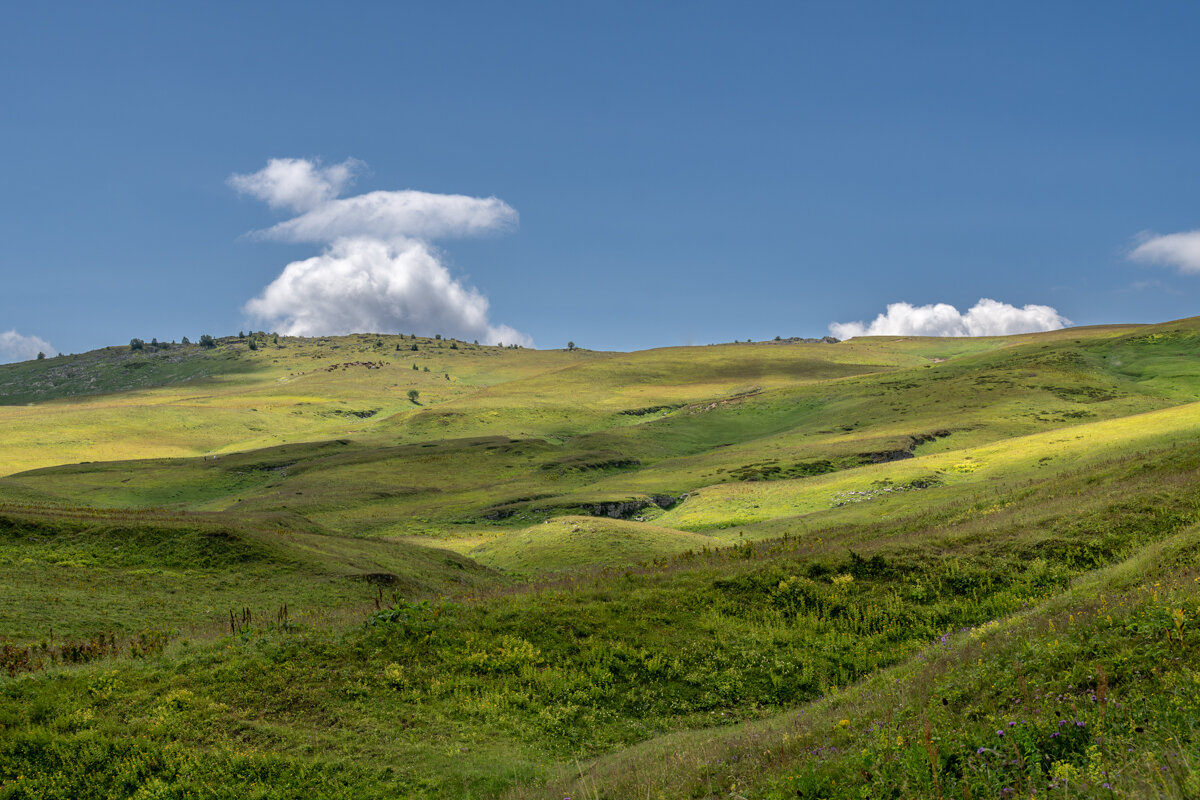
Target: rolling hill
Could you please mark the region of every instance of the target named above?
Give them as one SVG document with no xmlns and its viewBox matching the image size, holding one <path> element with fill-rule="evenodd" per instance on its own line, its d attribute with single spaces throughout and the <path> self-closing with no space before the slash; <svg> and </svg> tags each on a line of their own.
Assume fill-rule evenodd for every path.
<svg viewBox="0 0 1200 800">
<path fill-rule="evenodd" d="M 615 353 L 497 348 L 443 339 L 368 334 L 312 340 L 263 334 L 218 339 L 215 346 L 116 347 L 0 368 L 0 797 L 948 797 L 1019 796 L 1190 797 L 1200 790 L 1200 657 L 1192 634 L 1200 593 L 1200 317 L 1156 325 L 1115 325 L 994 338 L 867 337 L 838 343 L 783 340 Z"/>
</svg>

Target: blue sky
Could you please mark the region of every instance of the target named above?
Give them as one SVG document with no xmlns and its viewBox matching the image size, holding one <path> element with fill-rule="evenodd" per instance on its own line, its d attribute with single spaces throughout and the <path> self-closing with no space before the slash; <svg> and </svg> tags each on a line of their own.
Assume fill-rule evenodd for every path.
<svg viewBox="0 0 1200 800">
<path fill-rule="evenodd" d="M 0 358 L 7 331 L 71 353 L 125 341 L 331 324 L 352 325 L 361 300 L 351 292 L 319 297 L 329 313 L 298 322 L 323 283 L 282 292 L 285 267 L 301 261 L 330 280 L 369 260 L 382 272 L 423 268 L 425 295 L 392 286 L 363 322 L 428 333 L 419 326 L 460 325 L 465 332 L 512 330 L 537 346 L 612 349 L 826 334 L 832 323 L 870 322 L 890 304 L 948 304 L 964 314 L 983 297 L 1014 306 L 1039 305 L 1076 324 L 1159 321 L 1196 314 L 1200 268 L 1199 148 L 1200 52 L 1194 41 L 1200 7 L 1193 3 L 442 3 L 414 4 L 11 4 L 0 34 Z M 445 194 L 500 201 L 518 217 L 469 234 L 415 231 L 408 217 L 375 236 L 381 249 L 343 240 L 344 228 L 302 241 L 255 233 L 313 210 L 232 186 L 231 175 L 259 176 L 271 159 L 306 159 L 317 175 L 352 158 L 351 175 L 324 199 L 405 190 L 424 203 Z"/>
</svg>

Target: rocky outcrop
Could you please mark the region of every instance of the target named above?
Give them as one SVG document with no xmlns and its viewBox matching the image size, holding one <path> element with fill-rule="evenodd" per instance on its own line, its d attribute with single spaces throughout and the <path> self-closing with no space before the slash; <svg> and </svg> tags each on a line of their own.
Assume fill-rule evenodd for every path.
<svg viewBox="0 0 1200 800">
<path fill-rule="evenodd" d="M 588 510 L 591 515 L 622 519 L 631 519 L 640 511 L 652 505 L 665 510 L 674 506 L 685 498 L 686 494 L 677 497 L 663 494 L 664 495 L 654 495 L 647 500 L 615 501 L 592 504 Z"/>
<path fill-rule="evenodd" d="M 952 431 L 946 430 L 940 430 L 930 433 L 913 435 L 909 437 L 909 443 L 905 448 L 892 450 L 861 453 L 857 455 L 866 463 L 876 464 L 914 458 L 914 451 L 917 446 L 950 435 Z"/>
<path fill-rule="evenodd" d="M 587 508 L 591 516 L 623 519 L 628 519 L 644 508 L 650 505 L 650 501 L 613 501 L 594 504 Z"/>
<path fill-rule="evenodd" d="M 489 520 L 500 520 L 509 518 L 520 512 L 535 514 L 583 513 L 595 517 L 607 517 L 617 519 L 632 519 L 642 510 L 652 506 L 666 510 L 673 507 L 689 496 L 685 493 L 679 496 L 660 494 L 646 498 L 606 501 L 582 504 L 565 502 L 561 504 L 540 505 L 534 506 L 518 501 L 488 509 L 482 516 Z"/>
<path fill-rule="evenodd" d="M 682 404 L 675 404 L 671 405 L 658 405 L 641 408 L 624 410 L 618 413 L 622 415 L 639 416 L 643 416 L 660 412 L 673 410 L 682 407 Z"/>
</svg>

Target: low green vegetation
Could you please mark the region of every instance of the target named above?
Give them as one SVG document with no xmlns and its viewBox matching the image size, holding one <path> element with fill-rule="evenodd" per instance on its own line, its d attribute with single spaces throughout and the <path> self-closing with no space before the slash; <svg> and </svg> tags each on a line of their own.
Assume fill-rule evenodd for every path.
<svg viewBox="0 0 1200 800">
<path fill-rule="evenodd" d="M 600 567 L 625 567 L 714 548 L 720 543 L 710 537 L 639 522 L 599 517 L 567 516 L 553 518 L 528 528 L 504 533 L 495 539 L 472 550 L 470 555 L 482 564 L 516 574 L 532 574 L 561 572 Z"/>
<path fill-rule="evenodd" d="M 11 508 L 0 514 L 0 637 L 21 644 L 56 645 L 100 634 L 135 635 L 147 630 L 190 630 L 202 636 L 227 632 L 230 611 L 266 618 L 288 605 L 296 614 L 322 618 L 346 609 L 367 610 L 385 593 L 434 594 L 494 583 L 474 562 L 447 552 L 416 545 L 338 536 L 292 514 L 241 515 L 158 512 L 56 512 Z"/>
<path fill-rule="evenodd" d="M 1109 327 L 994 339 L 865 339 L 839 343 L 773 342 L 621 353 L 488 347 L 445 339 L 369 335 L 311 340 L 252 333 L 199 345 L 124 347 L 78 356 L 117 376 L 129 359 L 164 359 L 139 385 L 93 384 L 41 371 L 61 358 L 0 367 L 0 422 L 14 433 L 0 453 L 0 798 L 703 798 L 1194 797 L 1200 789 L 1200 657 L 1194 638 L 1200 591 L 1200 320 L 1153 326 Z"/>
</svg>

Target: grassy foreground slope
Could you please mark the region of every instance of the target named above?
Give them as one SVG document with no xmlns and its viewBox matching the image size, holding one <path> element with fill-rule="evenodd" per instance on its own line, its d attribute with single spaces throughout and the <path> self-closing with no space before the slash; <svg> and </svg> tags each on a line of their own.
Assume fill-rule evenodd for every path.
<svg viewBox="0 0 1200 800">
<path fill-rule="evenodd" d="M 131 636 L 152 631 L 157 635 L 182 627 L 203 637 L 230 631 L 229 614 L 319 621 L 341 609 L 352 609 L 356 617 L 371 607 L 384 590 L 412 596 L 436 596 L 495 581 L 472 561 L 447 552 L 406 544 L 337 536 L 300 517 L 281 513 L 241 515 L 140 511 L 103 512 L 96 510 L 52 511 L 9 506 L 0 511 L 0 641 L 64 643 L 101 634 Z"/>
<path fill-rule="evenodd" d="M 1200 322 L 1186 320 L 1157 326 L 1095 328 L 985 340 L 869 339 L 837 344 L 762 343 L 607 355 L 480 348 L 396 337 L 288 340 L 252 351 L 236 339 L 200 356 L 241 364 L 240 371 L 104 395 L 64 394 L 0 410 L 26 436 L 60 425 L 117 443 L 132 460 L 82 464 L 54 461 L 75 446 L 2 450 L 37 468 L 0 478 L 0 797 L 973 797 L 1012 796 L 1193 797 L 1200 782 L 1200 658 L 1191 633 L 1200 605 Z M 173 436 L 201 409 L 203 446 L 184 459 L 150 429 L 104 430 L 111 409 L 141 413 L 157 403 Z M 447 368 L 337 366 L 392 347 Z M 267 431 L 244 427 L 246 407 L 268 415 Z"/>
<path fill-rule="evenodd" d="M 1200 690 L 1197 685 L 1200 651 L 1185 629 L 1200 611 L 1197 560 L 1200 538 L 1195 527 L 1112 566 L 1086 575 L 1054 599 L 1003 619 L 950 632 L 908 660 L 816 701 L 762 720 L 660 736 L 584 765 L 570 765 L 548 786 L 513 789 L 507 797 L 831 797 L 1084 797 L 1191 798 L 1200 793 L 1200 768 L 1195 757 L 1200 736 Z"/>
</svg>

